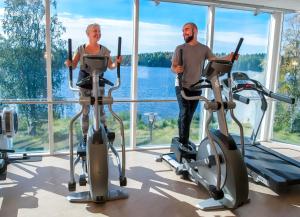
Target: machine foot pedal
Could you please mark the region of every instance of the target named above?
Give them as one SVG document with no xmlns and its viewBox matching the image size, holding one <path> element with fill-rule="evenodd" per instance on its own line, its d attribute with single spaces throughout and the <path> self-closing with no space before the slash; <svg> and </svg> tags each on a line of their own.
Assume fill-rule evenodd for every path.
<svg viewBox="0 0 300 217">
<path fill-rule="evenodd" d="M 199 202 L 197 205 L 201 210 L 205 211 L 212 210 L 223 209 L 224 207 L 225 206 L 218 201 L 213 199 L 214 198 L 210 198 L 209 199 Z"/>
<path fill-rule="evenodd" d="M 83 173 L 81 176 L 80 174 L 79 181 L 79 185 L 82 186 L 86 186 L 87 182 L 85 173 L 84 175 Z"/>
<path fill-rule="evenodd" d="M 75 191 L 76 189 L 76 182 L 69 182 L 68 185 L 68 190 L 71 191 Z"/>
<path fill-rule="evenodd" d="M 120 186 L 127 186 L 127 178 L 125 177 L 121 177 L 119 178 L 120 184 Z"/>
</svg>

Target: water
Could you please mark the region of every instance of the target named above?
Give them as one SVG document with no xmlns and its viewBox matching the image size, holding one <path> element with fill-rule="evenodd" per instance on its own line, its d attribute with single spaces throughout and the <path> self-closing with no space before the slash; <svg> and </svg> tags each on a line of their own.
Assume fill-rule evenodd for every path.
<svg viewBox="0 0 300 217">
<path fill-rule="evenodd" d="M 171 72 L 170 68 L 138 66 L 138 99 L 176 99 L 175 90 L 175 74 Z M 172 102 L 170 103 L 138 103 L 138 113 L 143 114 L 149 112 L 155 112 L 161 118 L 174 118 L 178 113 L 178 107 L 177 102 Z M 125 66 L 121 68 L 121 87 L 113 93 L 114 99 L 130 99 L 131 85 L 131 67 Z M 78 98 L 78 94 L 73 92 L 68 89 L 68 79 L 66 75 L 59 91 L 54 94 L 55 98 Z M 250 115 L 255 113 L 257 106 L 242 106 L 244 109 L 237 109 L 236 113 L 241 118 L 243 122 L 252 119 Z M 264 85 L 264 73 L 248 71 L 247 73 L 249 77 L 261 81 Z M 130 110 L 130 103 L 125 103 L 123 104 L 114 104 L 113 109 L 117 112 Z M 105 73 L 104 77 L 112 82 L 116 81 L 116 70 L 109 70 Z M 74 114 L 74 107 L 69 109 L 66 112 L 66 116 L 70 116 Z M 74 72 L 74 84 L 77 78 L 78 70 Z M 76 106 L 75 112 L 79 110 L 79 106 Z M 67 75 L 67 70 L 63 73 Z"/>
</svg>

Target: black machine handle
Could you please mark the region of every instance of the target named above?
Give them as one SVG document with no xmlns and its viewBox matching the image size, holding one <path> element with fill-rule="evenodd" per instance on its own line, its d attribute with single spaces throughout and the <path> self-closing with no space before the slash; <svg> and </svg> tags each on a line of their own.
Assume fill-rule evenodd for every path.
<svg viewBox="0 0 300 217">
<path fill-rule="evenodd" d="M 69 38 L 68 41 L 68 60 L 71 61 L 72 64 L 72 39 Z M 73 65 L 69 66 L 69 76 L 71 83 L 73 79 L 73 77 L 72 66 Z"/>
<path fill-rule="evenodd" d="M 293 98 L 280 94 L 272 92 L 270 92 L 269 97 L 273 98 L 277 100 L 285 102 L 290 104 L 294 104 L 295 102 L 295 98 Z"/>
<path fill-rule="evenodd" d="M 120 37 L 118 37 L 118 50 L 117 57 L 119 58 L 121 55 L 121 48 L 122 38 Z M 117 66 L 117 77 L 120 78 L 120 63 L 118 63 Z"/>
<path fill-rule="evenodd" d="M 179 52 L 179 65 L 182 66 L 183 66 L 183 49 L 180 49 Z M 178 73 L 179 86 L 182 91 L 182 81 L 183 73 Z"/>
<path fill-rule="evenodd" d="M 243 42 L 244 38 L 240 38 L 240 39 L 237 46 L 235 51 L 232 57 L 231 62 L 233 63 L 235 60 L 238 54 L 240 48 Z"/>
<path fill-rule="evenodd" d="M 99 84 L 100 86 L 104 86 L 104 84 L 110 85 L 111 86 L 115 86 L 113 85 L 115 84 L 110 81 L 102 77 L 100 78 L 99 79 Z"/>
<path fill-rule="evenodd" d="M 249 104 L 250 100 L 250 99 L 241 95 L 234 93 L 233 92 L 233 97 L 234 99 L 239 101 L 245 104 Z"/>
</svg>

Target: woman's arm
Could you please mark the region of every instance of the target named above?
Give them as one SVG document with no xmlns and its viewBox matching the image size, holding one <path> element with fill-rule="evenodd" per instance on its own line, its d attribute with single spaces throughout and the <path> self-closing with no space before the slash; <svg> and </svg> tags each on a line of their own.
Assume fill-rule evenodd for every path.
<svg viewBox="0 0 300 217">
<path fill-rule="evenodd" d="M 113 62 L 110 56 L 110 59 L 109 57 L 108 64 L 108 68 L 111 69 L 111 70 L 116 68 L 118 63 L 120 63 L 121 65 L 122 60 L 122 56 L 118 56 L 120 57 L 116 57 L 115 61 Z"/>
<path fill-rule="evenodd" d="M 65 62 L 65 65 L 68 67 L 72 66 L 72 67 L 74 70 L 77 66 L 80 59 L 80 55 L 77 51 L 73 57 L 72 63 L 68 58 Z"/>
</svg>

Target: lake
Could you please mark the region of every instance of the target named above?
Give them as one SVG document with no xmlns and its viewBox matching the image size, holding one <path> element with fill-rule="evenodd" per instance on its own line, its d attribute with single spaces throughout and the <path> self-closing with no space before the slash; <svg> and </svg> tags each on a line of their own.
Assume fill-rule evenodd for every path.
<svg viewBox="0 0 300 217">
<path fill-rule="evenodd" d="M 138 99 L 176 99 L 175 90 L 175 75 L 171 72 L 170 68 L 138 66 Z M 173 103 L 138 103 L 138 113 L 143 114 L 149 112 L 155 112 L 161 118 L 176 118 L 178 114 L 178 108 L 177 101 Z M 117 90 L 113 92 L 114 99 L 119 99 L 123 98 L 130 99 L 131 75 L 131 66 L 125 66 L 121 68 L 121 87 Z M 255 102 L 251 105 L 243 105 L 239 102 L 238 107 L 240 109 L 236 109 L 237 116 L 244 122 L 250 120 L 256 112 L 258 107 Z M 54 94 L 54 98 L 71 98 L 78 97 L 78 94 L 73 92 L 67 88 L 68 86 L 68 72 L 66 69 L 63 83 L 60 90 Z M 258 80 L 264 84 L 264 73 L 248 71 L 247 73 L 249 77 Z M 123 104 L 114 104 L 113 108 L 116 112 L 125 111 L 130 111 L 130 106 L 128 102 Z M 105 73 L 104 77 L 112 82 L 116 81 L 116 70 L 108 71 Z M 67 109 L 65 115 L 68 116 L 73 115 L 75 111 L 79 111 L 79 106 L 75 106 L 76 109 L 72 108 Z M 74 71 L 74 83 L 76 82 L 78 71 L 78 69 Z"/>
</svg>

